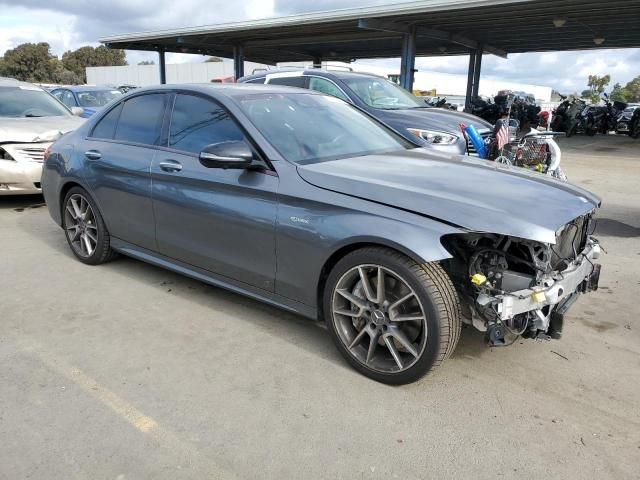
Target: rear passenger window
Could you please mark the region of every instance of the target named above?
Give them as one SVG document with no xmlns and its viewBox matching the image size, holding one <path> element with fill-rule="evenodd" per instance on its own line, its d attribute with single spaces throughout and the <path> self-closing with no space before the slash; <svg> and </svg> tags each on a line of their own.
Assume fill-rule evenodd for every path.
<svg viewBox="0 0 640 480">
<path fill-rule="evenodd" d="M 280 85 L 296 87 L 301 88 L 305 88 L 306 82 L 306 78 L 302 76 L 297 76 L 293 77 L 277 77 L 269 79 L 268 84 L 273 85 Z"/>
<path fill-rule="evenodd" d="M 227 112 L 216 102 L 198 96 L 179 94 L 176 97 L 170 124 L 169 147 L 180 150 L 199 154 L 207 145 L 228 141 L 241 141 L 245 139 L 243 132 Z"/>
<path fill-rule="evenodd" d="M 125 101 L 118 121 L 115 135 L 115 139 L 118 140 L 150 145 L 156 145 L 160 143 L 160 138 L 163 116 L 167 95 L 163 94 L 148 94 L 134 97 L 129 100 Z"/>
<path fill-rule="evenodd" d="M 102 119 L 98 121 L 91 134 L 91 137 L 99 138 L 104 139 L 113 139 L 116 127 L 116 125 L 122 109 L 122 104 L 119 104 L 105 115 Z"/>
</svg>

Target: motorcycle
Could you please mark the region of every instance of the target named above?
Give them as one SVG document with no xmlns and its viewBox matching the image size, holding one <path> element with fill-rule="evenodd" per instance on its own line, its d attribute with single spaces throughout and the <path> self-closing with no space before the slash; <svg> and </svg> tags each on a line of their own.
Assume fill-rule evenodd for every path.
<svg viewBox="0 0 640 480">
<path fill-rule="evenodd" d="M 597 133 L 607 134 L 608 132 L 616 129 L 617 119 L 627 106 L 627 104 L 622 102 L 615 102 L 611 103 L 607 94 L 604 94 L 605 105 L 591 105 L 584 108 L 580 115 L 581 124 L 585 134 L 589 136 L 593 136 Z"/>
<path fill-rule="evenodd" d="M 567 137 L 570 137 L 577 133 L 580 127 L 581 127 L 580 116 L 586 105 L 584 101 L 578 98 L 569 99 L 565 96 L 561 96 L 562 100 L 561 104 L 552 112 L 551 130 L 557 132 L 565 132 Z"/>
</svg>

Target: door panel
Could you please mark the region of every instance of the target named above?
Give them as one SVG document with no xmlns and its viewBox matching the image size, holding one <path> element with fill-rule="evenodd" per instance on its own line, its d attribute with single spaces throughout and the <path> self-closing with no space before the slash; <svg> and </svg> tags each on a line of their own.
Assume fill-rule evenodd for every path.
<svg viewBox="0 0 640 480">
<path fill-rule="evenodd" d="M 266 290 L 273 291 L 275 272 L 275 223 L 277 208 L 278 177 L 257 170 L 208 168 L 199 161 L 199 154 L 207 145 L 232 141 L 246 141 L 245 134 L 226 109 L 208 97 L 177 93 L 172 108 L 168 139 L 168 145 L 173 151 L 160 151 L 153 162 L 151 173 L 158 250 L 163 254 L 181 261 Z"/>
<path fill-rule="evenodd" d="M 155 146 L 161 144 L 162 130 L 169 95 L 162 93 L 149 93 L 132 97 L 111 109 L 94 127 L 89 138 L 82 142 L 80 154 L 84 155 L 85 177 L 98 202 L 110 233 L 114 236 L 131 243 L 152 250 L 156 250 L 155 231 L 151 193 L 151 183 L 150 168 L 157 151 Z"/>
<path fill-rule="evenodd" d="M 99 152 L 100 159 L 85 159 L 85 177 L 98 203 L 110 233 L 114 236 L 148 249 L 155 249 L 155 231 L 151 195 L 151 183 L 149 171 L 156 151 L 150 148 L 89 139 L 83 142 L 82 154 L 89 151 Z"/>
<path fill-rule="evenodd" d="M 205 168 L 194 155 L 163 152 L 158 152 L 152 168 L 153 197 L 158 247 L 159 252 L 169 257 L 266 290 L 273 291 L 275 272 L 275 221 L 277 210 L 277 199 L 278 177 L 257 171 Z M 180 164 L 179 170 L 169 168 L 173 164 Z"/>
</svg>

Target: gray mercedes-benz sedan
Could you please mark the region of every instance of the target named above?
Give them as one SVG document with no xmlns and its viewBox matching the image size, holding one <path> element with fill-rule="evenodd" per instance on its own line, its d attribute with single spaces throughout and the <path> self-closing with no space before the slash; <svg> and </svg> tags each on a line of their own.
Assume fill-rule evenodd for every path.
<svg viewBox="0 0 640 480">
<path fill-rule="evenodd" d="M 536 338 L 560 337 L 564 314 L 579 294 L 597 288 L 600 266 L 594 262 L 601 249 L 592 234 L 592 216 L 600 201 L 593 193 L 517 168 L 421 149 L 382 124 L 339 99 L 309 91 L 261 85 L 174 85 L 134 90 L 53 144 L 45 161 L 42 184 L 50 214 L 63 229 L 74 256 L 92 266 L 110 260 L 118 252 L 325 322 L 341 354 L 360 372 L 379 381 L 396 384 L 415 381 L 453 353 L 464 321 L 484 332 L 489 345 L 507 345 L 521 336 Z"/>
</svg>

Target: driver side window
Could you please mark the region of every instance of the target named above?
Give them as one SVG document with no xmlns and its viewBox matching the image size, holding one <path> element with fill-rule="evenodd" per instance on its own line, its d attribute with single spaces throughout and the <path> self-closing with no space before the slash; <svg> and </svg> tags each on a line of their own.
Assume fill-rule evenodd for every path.
<svg viewBox="0 0 640 480">
<path fill-rule="evenodd" d="M 73 107 L 77 106 L 77 105 L 76 101 L 72 92 L 68 90 L 63 90 L 60 99 L 66 106 L 70 108 Z"/>
<path fill-rule="evenodd" d="M 171 118 L 169 137 L 169 147 L 179 150 L 198 154 L 208 145 L 228 141 L 245 141 L 245 135 L 227 111 L 214 101 L 198 96 L 182 94 L 177 93 Z"/>
</svg>

